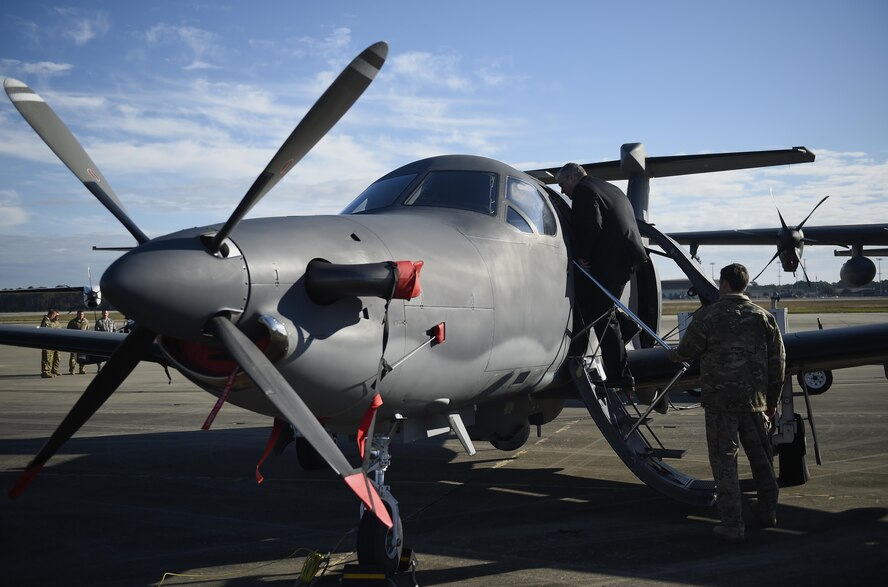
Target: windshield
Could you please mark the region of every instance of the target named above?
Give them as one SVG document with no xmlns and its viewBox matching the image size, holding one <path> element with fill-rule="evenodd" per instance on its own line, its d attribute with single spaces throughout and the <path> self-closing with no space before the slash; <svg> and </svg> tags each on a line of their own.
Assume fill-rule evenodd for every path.
<svg viewBox="0 0 888 587">
<path fill-rule="evenodd" d="M 496 174 L 487 172 L 467 171 L 437 171 L 430 173 L 405 201 L 404 205 L 415 206 L 426 206 L 456 208 L 477 212 L 489 215 L 495 215 L 497 211 L 497 192 L 498 178 Z"/>
<path fill-rule="evenodd" d="M 379 180 L 369 186 L 343 210 L 340 214 L 356 214 L 386 207 L 392 204 L 399 197 L 406 186 L 415 178 L 416 173 Z"/>
</svg>

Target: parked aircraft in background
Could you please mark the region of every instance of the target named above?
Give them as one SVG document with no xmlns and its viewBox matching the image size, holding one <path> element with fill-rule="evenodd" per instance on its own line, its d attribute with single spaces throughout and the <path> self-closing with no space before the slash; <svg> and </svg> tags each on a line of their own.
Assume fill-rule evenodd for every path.
<svg viewBox="0 0 888 587">
<path fill-rule="evenodd" d="M 811 282 L 801 261 L 805 245 L 825 245 L 846 247 L 847 251 L 836 252 L 837 256 L 851 256 L 840 268 L 840 278 L 848 287 L 857 288 L 870 284 L 876 274 L 876 266 L 869 257 L 882 255 L 885 249 L 869 250 L 863 248 L 868 245 L 888 245 L 888 224 L 839 225 L 803 227 L 811 215 L 829 196 L 825 196 L 802 222 L 794 226 L 787 225 L 778 209 L 781 227 L 748 229 L 697 231 L 670 233 L 670 237 L 682 244 L 690 245 L 691 255 L 696 258 L 700 245 L 776 245 L 777 249 L 770 261 L 755 277 L 753 281 L 776 259 L 780 260 L 783 270 L 795 275 L 800 265 L 806 280 Z"/>
</svg>

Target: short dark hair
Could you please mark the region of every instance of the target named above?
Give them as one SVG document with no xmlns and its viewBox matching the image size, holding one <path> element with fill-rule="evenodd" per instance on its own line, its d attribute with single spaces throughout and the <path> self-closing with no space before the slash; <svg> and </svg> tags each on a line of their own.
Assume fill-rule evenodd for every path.
<svg viewBox="0 0 888 587">
<path fill-rule="evenodd" d="M 722 268 L 720 272 L 720 281 L 726 281 L 733 292 L 744 292 L 749 282 L 749 275 L 746 267 L 738 263 L 732 263 Z"/>
</svg>

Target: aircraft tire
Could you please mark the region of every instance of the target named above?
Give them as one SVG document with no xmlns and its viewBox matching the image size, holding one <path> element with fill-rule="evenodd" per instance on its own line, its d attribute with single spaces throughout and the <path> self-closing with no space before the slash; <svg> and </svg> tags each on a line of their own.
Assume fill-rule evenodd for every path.
<svg viewBox="0 0 888 587">
<path fill-rule="evenodd" d="M 805 431 L 804 422 L 799 414 L 794 414 L 796 425 L 796 433 L 793 442 L 778 445 L 779 479 L 780 485 L 784 487 L 803 485 L 810 479 L 805 457 L 806 451 Z"/>
<path fill-rule="evenodd" d="M 358 529 L 357 540 L 357 556 L 360 564 L 384 568 L 387 575 L 391 575 L 398 569 L 403 545 L 403 527 L 400 518 L 396 519 L 392 529 L 386 528 L 372 511 L 366 510 L 362 516 Z M 391 515 L 391 509 L 386 503 L 386 507 Z"/>
<path fill-rule="evenodd" d="M 506 451 L 512 451 L 520 448 L 528 441 L 530 434 L 530 426 L 528 421 L 525 421 L 521 427 L 517 428 L 509 438 L 490 440 L 490 443 L 499 450 Z"/>
<path fill-rule="evenodd" d="M 833 378 L 832 371 L 815 371 L 797 374 L 797 382 L 800 387 L 807 387 L 808 395 L 819 395 L 827 391 L 831 386 L 833 382 Z"/>
<path fill-rule="evenodd" d="M 303 437 L 296 437 L 295 443 L 298 462 L 303 470 L 320 470 L 326 468 L 328 465 L 315 448 Z"/>
</svg>

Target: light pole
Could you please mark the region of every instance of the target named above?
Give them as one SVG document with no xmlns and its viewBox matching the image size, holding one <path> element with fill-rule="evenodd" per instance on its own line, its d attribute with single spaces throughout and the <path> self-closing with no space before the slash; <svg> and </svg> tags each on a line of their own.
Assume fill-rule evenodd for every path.
<svg viewBox="0 0 888 587">
<path fill-rule="evenodd" d="M 881 295 L 882 293 L 882 287 L 881 266 L 881 258 L 877 258 L 878 266 L 878 294 Z"/>
<path fill-rule="evenodd" d="M 714 262 L 710 262 L 711 268 L 711 277 L 713 281 L 715 280 L 714 277 L 714 267 L 715 263 Z"/>
</svg>

